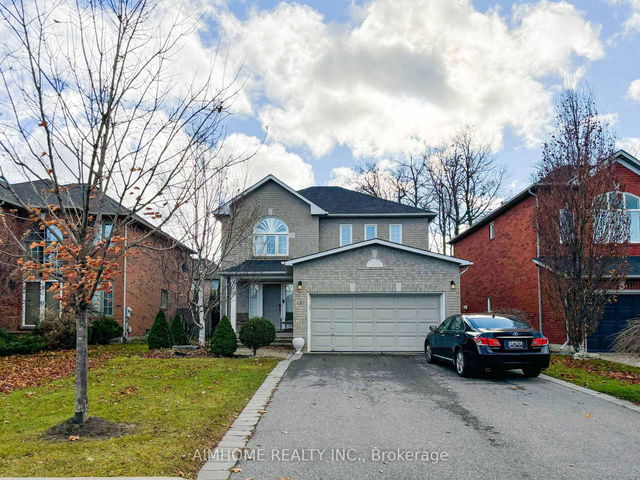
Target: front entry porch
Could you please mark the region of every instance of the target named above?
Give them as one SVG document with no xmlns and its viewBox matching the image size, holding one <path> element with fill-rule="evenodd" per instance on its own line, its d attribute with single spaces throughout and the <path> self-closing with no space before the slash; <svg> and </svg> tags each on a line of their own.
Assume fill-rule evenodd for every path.
<svg viewBox="0 0 640 480">
<path fill-rule="evenodd" d="M 248 318 L 263 317 L 270 321 L 275 327 L 277 332 L 287 331 L 291 331 L 293 327 L 293 284 L 288 282 L 280 282 L 276 283 L 268 282 L 256 282 L 250 284 L 248 288 Z"/>
</svg>

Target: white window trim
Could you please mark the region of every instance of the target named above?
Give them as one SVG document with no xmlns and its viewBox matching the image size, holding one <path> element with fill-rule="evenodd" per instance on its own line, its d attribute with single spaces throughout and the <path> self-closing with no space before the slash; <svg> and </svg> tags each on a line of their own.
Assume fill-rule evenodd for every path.
<svg viewBox="0 0 640 480">
<path fill-rule="evenodd" d="M 365 241 L 367 240 L 371 240 L 375 238 L 378 238 L 378 225 L 376 224 L 365 224 L 364 226 L 363 233 L 363 237 Z M 374 236 L 370 238 L 367 238 L 367 234 L 366 234 L 368 226 L 369 227 L 374 227 Z"/>
<path fill-rule="evenodd" d="M 340 246 L 344 246 L 351 245 L 353 242 L 353 229 L 352 224 L 340 224 L 339 229 L 340 242 Z M 349 240 L 348 242 L 344 242 L 343 235 L 343 227 L 349 227 Z"/>
<path fill-rule="evenodd" d="M 22 304 L 21 321 L 21 328 L 28 329 L 34 328 L 38 325 L 30 325 L 26 324 L 26 283 L 40 283 L 39 302 L 39 322 L 44 321 L 46 298 L 46 283 L 51 283 L 55 280 L 49 280 L 45 281 L 41 280 L 36 280 L 34 281 L 22 281 L 22 299 L 21 306 Z M 62 311 L 62 302 L 59 302 L 58 314 L 61 315 Z"/>
<path fill-rule="evenodd" d="M 489 225 L 489 239 L 494 239 L 495 237 L 494 222 L 491 222 Z"/>
<path fill-rule="evenodd" d="M 289 256 L 289 237 L 291 233 L 288 226 L 286 222 L 279 217 L 270 215 L 269 216 L 261 218 L 254 227 L 253 232 L 253 255 L 256 257 L 284 257 Z M 274 218 L 282 222 L 285 226 L 287 230 L 285 233 L 256 233 L 255 231 L 256 225 L 266 218 Z M 276 237 L 275 253 L 271 254 L 266 252 L 257 253 L 256 248 L 256 238 L 259 236 L 263 236 L 265 237 L 272 236 Z M 286 249 L 285 253 L 280 253 L 278 248 L 279 244 L 279 241 L 278 237 L 285 237 L 285 243 Z"/>
<path fill-rule="evenodd" d="M 403 240 L 403 231 L 402 224 L 390 224 L 389 227 L 389 241 L 393 241 L 391 237 L 391 231 L 392 227 L 399 227 L 399 241 L 393 243 L 399 243 L 401 244 Z"/>
<path fill-rule="evenodd" d="M 492 311 L 492 301 L 491 297 L 487 297 L 487 312 L 491 313 Z"/>
</svg>

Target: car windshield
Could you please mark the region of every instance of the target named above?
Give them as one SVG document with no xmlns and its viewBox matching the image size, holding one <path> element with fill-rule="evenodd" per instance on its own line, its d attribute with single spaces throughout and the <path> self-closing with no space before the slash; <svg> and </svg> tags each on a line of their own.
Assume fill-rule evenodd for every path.
<svg viewBox="0 0 640 480">
<path fill-rule="evenodd" d="M 475 316 L 473 317 L 467 317 L 467 319 L 474 328 L 483 329 L 518 329 L 522 328 L 531 329 L 530 325 L 518 319 L 498 316 Z"/>
</svg>

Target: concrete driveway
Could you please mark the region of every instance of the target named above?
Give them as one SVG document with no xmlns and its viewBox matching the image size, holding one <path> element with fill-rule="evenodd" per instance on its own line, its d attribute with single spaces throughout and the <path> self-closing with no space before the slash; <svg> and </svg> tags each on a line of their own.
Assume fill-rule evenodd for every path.
<svg viewBox="0 0 640 480">
<path fill-rule="evenodd" d="M 512 479 L 516 478 L 609 479 L 640 479 L 640 413 L 542 379 L 528 379 L 515 372 L 496 378 L 460 379 L 451 367 L 426 364 L 422 356 L 334 355 L 306 355 L 290 366 L 248 445 L 249 453 L 256 459 L 240 461 L 241 472 L 231 478 L 263 480 L 289 477 L 294 480 L 321 479 Z"/>
</svg>

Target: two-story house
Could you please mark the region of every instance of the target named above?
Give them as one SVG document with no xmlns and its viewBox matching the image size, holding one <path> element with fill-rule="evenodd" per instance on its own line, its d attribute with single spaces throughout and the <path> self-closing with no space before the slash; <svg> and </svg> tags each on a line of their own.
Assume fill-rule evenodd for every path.
<svg viewBox="0 0 640 480">
<path fill-rule="evenodd" d="M 318 186 L 296 191 L 270 174 L 220 208 L 218 212 L 223 228 L 223 238 L 232 238 L 234 226 L 244 225 L 238 242 L 227 242 L 235 248 L 222 257 L 222 312 L 228 315 L 236 330 L 249 318 L 261 316 L 270 320 L 278 331 L 292 331 L 292 336 L 305 338 L 305 351 L 421 351 L 429 325 L 438 325 L 445 317 L 459 312 L 459 286 L 461 269 L 471 265 L 468 261 L 429 251 L 429 225 L 435 213 L 338 187 Z"/>
<path fill-rule="evenodd" d="M 98 291 L 93 300 L 93 310 L 98 315 L 112 317 L 125 327 L 125 336 L 138 337 L 144 336 L 150 329 L 157 311 L 163 309 L 171 316 L 184 305 L 183 289 L 189 289 L 190 285 L 184 281 L 185 275 L 184 269 L 189 267 L 191 250 L 164 232 L 156 228 L 139 215 L 131 215 L 131 220 L 125 228 L 124 235 L 129 243 L 152 231 L 147 243 L 159 248 L 133 248 L 130 256 L 118 258 L 119 268 L 114 278 L 111 292 Z M 48 315 L 57 315 L 60 311 L 59 302 L 49 288 L 56 277 L 47 280 L 25 279 L 15 263 L 21 253 L 14 241 L 20 240 L 29 245 L 34 242 L 47 244 L 61 237 L 48 227 L 43 230 L 29 218 L 22 205 L 41 206 L 42 199 L 51 186 L 42 181 L 17 183 L 10 185 L 0 181 L 0 208 L 16 211 L 11 215 L 5 215 L 0 226 L 0 303 L 0 328 L 13 332 L 30 331 Z M 112 229 L 112 217 L 122 214 L 127 209 L 106 195 L 100 209 L 102 216 L 102 232 L 106 237 Z M 83 193 L 83 185 L 67 185 L 70 200 Z M 43 262 L 47 259 L 43 247 L 32 250 L 32 259 Z"/>
<path fill-rule="evenodd" d="M 552 307 L 541 286 L 541 269 L 545 268 L 540 256 L 534 224 L 536 208 L 536 185 L 530 185 L 452 240 L 455 250 L 455 254 L 471 260 L 473 264 L 461 279 L 461 300 L 463 312 L 489 312 L 504 309 L 520 310 L 529 314 L 529 321 L 537 327 L 555 344 L 563 344 L 566 340 L 566 329 L 563 315 Z M 606 351 L 610 349 L 613 338 L 627 323 L 629 319 L 640 315 L 640 161 L 626 152 L 620 151 L 614 155 L 615 174 L 625 198 L 621 205 L 630 221 L 630 237 L 627 247 L 629 267 L 626 284 L 607 305 L 598 330 L 588 340 L 587 346 L 590 351 Z"/>
</svg>

